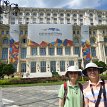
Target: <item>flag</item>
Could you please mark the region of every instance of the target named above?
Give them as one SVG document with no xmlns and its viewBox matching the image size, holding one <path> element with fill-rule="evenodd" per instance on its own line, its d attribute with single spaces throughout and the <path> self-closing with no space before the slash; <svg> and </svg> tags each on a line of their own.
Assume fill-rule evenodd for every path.
<svg viewBox="0 0 107 107">
<path fill-rule="evenodd" d="M 84 61 L 90 61 L 91 59 L 91 49 L 89 48 L 91 48 L 89 36 L 89 26 L 85 25 L 81 26 L 81 36 L 82 48 L 82 52 Z"/>
<path fill-rule="evenodd" d="M 19 32 L 20 34 L 19 29 L 19 25 L 15 25 L 17 24 L 13 25 L 10 25 L 10 43 L 9 56 L 9 62 L 12 63 L 18 62 L 19 56 Z"/>
</svg>

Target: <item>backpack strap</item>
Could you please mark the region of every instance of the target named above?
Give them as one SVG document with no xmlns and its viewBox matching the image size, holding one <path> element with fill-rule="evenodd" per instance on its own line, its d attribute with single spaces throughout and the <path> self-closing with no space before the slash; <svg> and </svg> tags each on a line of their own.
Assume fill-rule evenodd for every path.
<svg viewBox="0 0 107 107">
<path fill-rule="evenodd" d="M 82 93 L 83 94 L 83 85 L 80 83 L 78 83 L 79 86 Z M 84 94 L 83 97 L 83 107 L 85 107 L 84 96 Z"/>
<path fill-rule="evenodd" d="M 99 92 L 95 105 L 95 107 L 98 107 L 99 104 L 101 99 L 101 95 L 103 92 L 104 102 L 104 107 L 106 107 L 107 105 L 106 93 L 105 88 L 105 82 L 102 78 L 102 80 Z M 94 98 L 94 95 L 93 88 L 91 88 L 93 96 Z M 92 87 L 92 86 L 91 85 L 91 87 Z"/>
<path fill-rule="evenodd" d="M 104 102 L 104 106 L 106 107 L 107 106 L 107 102 L 106 93 L 105 86 L 105 82 L 102 78 L 103 91 Z"/>
<path fill-rule="evenodd" d="M 68 83 L 64 82 L 64 105 L 67 97 L 67 84 Z"/>
<path fill-rule="evenodd" d="M 82 93 L 83 93 L 83 85 L 80 83 L 78 83 L 79 86 Z"/>
</svg>

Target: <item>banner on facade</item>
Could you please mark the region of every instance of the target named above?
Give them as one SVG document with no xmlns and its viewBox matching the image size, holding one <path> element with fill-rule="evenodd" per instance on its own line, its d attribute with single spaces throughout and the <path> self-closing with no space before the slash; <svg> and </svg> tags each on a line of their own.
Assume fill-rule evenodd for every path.
<svg viewBox="0 0 107 107">
<path fill-rule="evenodd" d="M 91 52 L 90 48 L 91 48 L 90 44 L 89 33 L 89 26 L 88 25 L 84 25 L 82 26 L 81 27 L 81 35 L 82 49 L 83 57 L 84 61 L 90 61 L 91 59 Z"/>
<path fill-rule="evenodd" d="M 72 25 L 64 24 L 29 24 L 28 27 L 28 45 L 33 46 L 39 46 L 43 47 L 50 46 L 71 46 L 73 45 L 72 40 L 73 36 L 72 35 Z"/>
<path fill-rule="evenodd" d="M 10 63 L 14 63 L 18 61 L 19 53 L 19 33 L 20 33 L 19 29 L 19 25 L 17 24 L 18 25 L 14 24 L 16 25 L 10 25 L 10 43 L 9 56 L 9 61 Z"/>
</svg>

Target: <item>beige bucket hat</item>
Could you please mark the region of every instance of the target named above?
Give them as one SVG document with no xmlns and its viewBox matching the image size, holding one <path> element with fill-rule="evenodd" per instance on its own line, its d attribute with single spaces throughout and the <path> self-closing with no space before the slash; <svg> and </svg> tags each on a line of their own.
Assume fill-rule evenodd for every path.
<svg viewBox="0 0 107 107">
<path fill-rule="evenodd" d="M 67 72 L 65 74 L 66 77 L 68 77 L 68 73 L 71 72 L 78 72 L 78 73 L 81 77 L 82 71 L 82 70 L 77 67 L 79 66 L 70 66 L 67 68 Z"/>
<path fill-rule="evenodd" d="M 97 68 L 98 69 L 100 74 L 103 72 L 103 67 L 98 67 L 95 63 L 91 62 L 87 64 L 86 65 L 86 66 L 82 72 L 86 77 L 87 75 L 87 69 L 90 68 Z"/>
</svg>

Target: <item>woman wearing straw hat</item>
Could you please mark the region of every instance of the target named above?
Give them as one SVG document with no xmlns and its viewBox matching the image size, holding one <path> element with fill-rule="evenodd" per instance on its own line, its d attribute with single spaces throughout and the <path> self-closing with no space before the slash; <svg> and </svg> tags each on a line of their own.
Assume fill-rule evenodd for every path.
<svg viewBox="0 0 107 107">
<path fill-rule="evenodd" d="M 60 87 L 58 96 L 59 98 L 59 107 L 83 107 L 83 94 L 81 90 L 82 90 L 82 85 L 79 85 L 81 84 L 77 82 L 79 76 L 81 76 L 81 69 L 80 69 L 76 66 L 72 66 L 68 67 L 67 71 L 65 75 L 65 76 L 69 78 L 69 79 L 66 83 L 66 85 L 65 84 L 65 83 L 60 86 L 62 87 Z M 65 89 L 65 85 L 66 87 Z"/>
<path fill-rule="evenodd" d="M 83 90 L 85 103 L 85 107 L 107 107 L 107 81 L 101 80 L 99 74 L 101 74 L 103 72 L 103 68 L 99 67 L 94 63 L 91 62 L 87 64 L 85 68 L 82 72 L 83 74 L 89 78 L 89 81 L 84 84 Z"/>
</svg>

